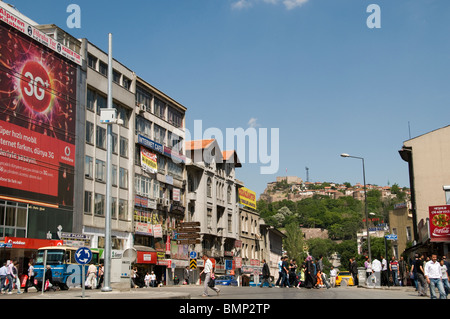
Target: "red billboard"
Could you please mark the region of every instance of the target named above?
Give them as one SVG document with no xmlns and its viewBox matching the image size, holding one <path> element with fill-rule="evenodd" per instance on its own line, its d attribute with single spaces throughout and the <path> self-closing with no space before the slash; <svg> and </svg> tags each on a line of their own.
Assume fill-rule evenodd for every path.
<svg viewBox="0 0 450 319">
<path fill-rule="evenodd" d="M 446 242 L 450 241 L 450 205 L 444 205 L 440 206 L 430 206 L 429 210 L 430 240 L 436 242 Z"/>
<path fill-rule="evenodd" d="M 75 135 L 77 66 L 54 51 L 3 22 L 0 22 L 0 182 L 0 195 L 60 206 L 73 206 L 74 167 L 75 163 Z"/>
</svg>

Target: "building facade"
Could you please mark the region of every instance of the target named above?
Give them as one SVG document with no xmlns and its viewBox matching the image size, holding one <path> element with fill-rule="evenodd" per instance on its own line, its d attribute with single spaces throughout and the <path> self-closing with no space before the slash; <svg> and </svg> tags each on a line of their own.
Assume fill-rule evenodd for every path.
<svg viewBox="0 0 450 319">
<path fill-rule="evenodd" d="M 450 126 L 447 126 L 411 139 L 404 142 L 402 148 L 399 152 L 401 158 L 408 163 L 408 168 L 411 192 L 411 208 L 413 223 L 414 246 L 408 251 L 411 253 L 417 251 L 425 254 L 429 256 L 431 252 L 435 251 L 439 255 L 449 255 L 450 240 L 448 236 L 450 231 L 450 227 L 448 224 L 444 227 L 439 227 L 439 230 L 447 233 L 441 237 L 442 233 L 436 236 L 430 231 L 430 227 L 434 226 L 430 220 L 430 207 L 447 205 L 446 186 L 450 185 L 450 172 L 447 166 L 447 160 L 450 155 L 450 150 L 448 146 L 450 142 Z"/>
</svg>

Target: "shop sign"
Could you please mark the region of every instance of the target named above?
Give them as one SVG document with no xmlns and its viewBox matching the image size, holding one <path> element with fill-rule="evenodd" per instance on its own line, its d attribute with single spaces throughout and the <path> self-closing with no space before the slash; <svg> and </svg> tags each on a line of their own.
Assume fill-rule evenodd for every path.
<svg viewBox="0 0 450 319">
<path fill-rule="evenodd" d="M 62 246 L 64 241 L 60 240 L 49 240 L 41 239 L 27 238 L 9 237 L 5 237 L 5 238 L 4 242 L 7 244 L 11 244 L 12 249 L 13 248 L 38 249 L 42 247 L 49 246 Z"/>
<path fill-rule="evenodd" d="M 445 242 L 450 241 L 450 205 L 444 205 L 440 206 L 429 206 L 429 217 L 430 237 L 431 242 Z"/>
<path fill-rule="evenodd" d="M 157 253 L 155 252 L 151 252 L 137 251 L 137 263 L 140 264 L 157 264 Z"/>
<path fill-rule="evenodd" d="M 244 187 L 240 188 L 238 189 L 239 197 L 240 204 L 244 205 L 251 208 L 256 209 L 256 193 L 253 191 Z"/>
<path fill-rule="evenodd" d="M 235 264 L 235 268 L 242 268 L 242 257 L 234 257 Z"/>
</svg>

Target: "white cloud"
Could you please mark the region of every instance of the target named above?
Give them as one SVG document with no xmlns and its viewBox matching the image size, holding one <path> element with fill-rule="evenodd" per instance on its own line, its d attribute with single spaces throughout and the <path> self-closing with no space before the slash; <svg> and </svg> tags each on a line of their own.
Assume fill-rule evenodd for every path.
<svg viewBox="0 0 450 319">
<path fill-rule="evenodd" d="M 299 7 L 306 3 L 309 0 L 284 0 L 283 3 L 289 11 L 297 7 Z"/>
<path fill-rule="evenodd" d="M 235 9 L 242 9 L 251 7 L 256 3 L 261 2 L 274 5 L 277 5 L 281 3 L 284 5 L 287 10 L 291 10 L 301 6 L 310 0 L 236 0 L 236 1 L 232 3 L 232 8 Z"/>
<path fill-rule="evenodd" d="M 246 8 L 252 6 L 252 2 L 251 4 L 250 0 L 238 0 L 232 4 L 232 8 L 235 9 L 241 9 Z"/>
</svg>

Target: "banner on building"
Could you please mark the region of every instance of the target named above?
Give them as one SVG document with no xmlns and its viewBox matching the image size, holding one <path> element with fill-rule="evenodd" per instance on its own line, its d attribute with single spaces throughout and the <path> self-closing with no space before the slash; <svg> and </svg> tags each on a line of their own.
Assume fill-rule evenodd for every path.
<svg viewBox="0 0 450 319">
<path fill-rule="evenodd" d="M 0 21 L 0 63 L 2 67 L 0 73 L 1 90 L 0 95 L 0 194 L 14 198 L 35 201 L 38 205 L 50 204 L 54 207 L 73 206 L 75 154 L 75 134 L 77 91 L 77 66 L 30 37 L 11 28 Z M 0 20 L 5 21 L 5 11 L 1 9 Z M 9 25 L 11 20 L 6 21 Z"/>
<path fill-rule="evenodd" d="M 256 193 L 244 187 L 240 188 L 239 189 L 239 198 L 240 204 L 244 205 L 251 208 L 256 209 Z"/>
<path fill-rule="evenodd" d="M 150 152 L 143 147 L 141 147 L 141 164 L 142 168 L 146 171 L 154 174 L 157 173 L 157 155 L 153 153 Z"/>
<path fill-rule="evenodd" d="M 439 206 L 429 206 L 429 216 L 430 224 L 429 222 L 430 232 L 430 240 L 433 242 L 443 242 L 450 241 L 450 205 L 443 205 Z"/>
</svg>

